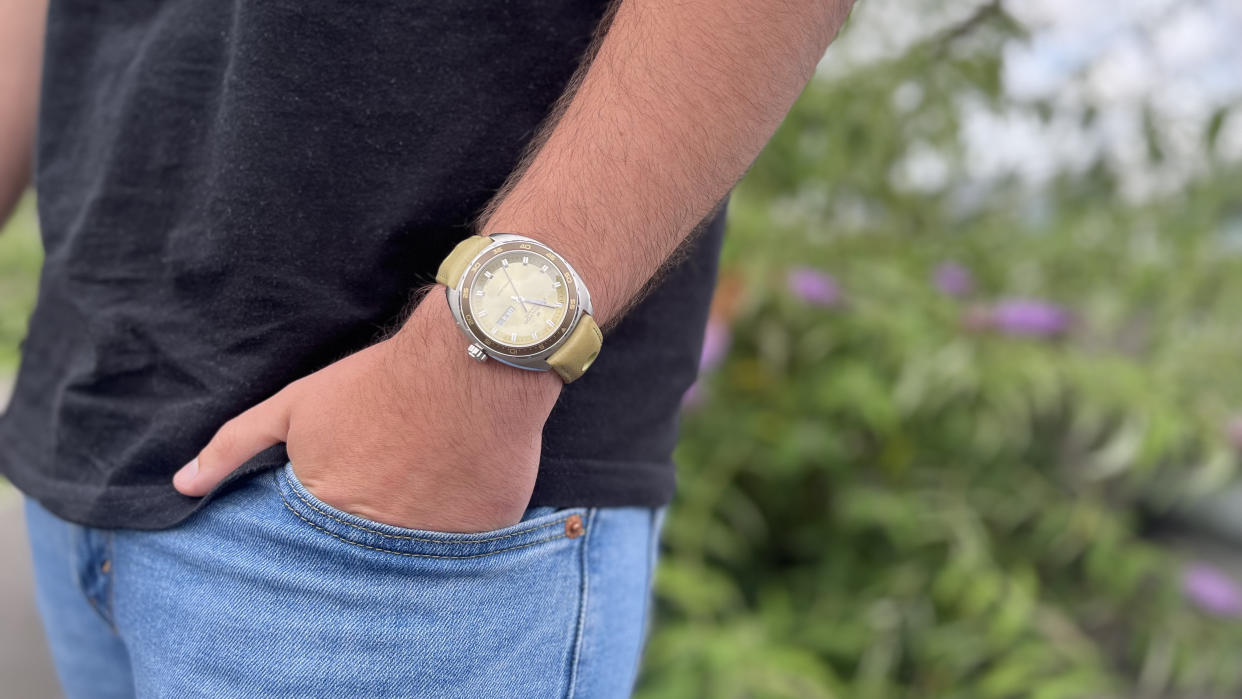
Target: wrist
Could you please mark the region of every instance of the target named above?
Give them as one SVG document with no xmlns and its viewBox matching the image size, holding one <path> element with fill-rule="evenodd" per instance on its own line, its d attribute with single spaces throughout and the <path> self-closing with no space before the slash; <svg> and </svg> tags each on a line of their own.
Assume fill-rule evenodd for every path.
<svg viewBox="0 0 1242 699">
<path fill-rule="evenodd" d="M 517 206 L 512 203 L 514 195 L 503 202 L 484 224 L 481 234 L 510 233 L 528 236 L 548 246 L 571 265 L 589 290 L 593 307 L 592 315 L 601 326 L 611 320 L 624 301 L 614 288 L 613 274 L 608 274 L 601 264 L 604 258 L 599 253 L 598 242 L 609 237 L 599 223 L 593 221 L 589 224 L 581 219 L 572 223 L 557 212 L 537 205 Z M 527 200 L 534 198 L 523 193 L 522 199 Z M 592 243 L 598 247 L 591 251 Z"/>
<path fill-rule="evenodd" d="M 457 327 L 445 297 L 445 286 L 436 283 L 428 292 L 393 338 L 400 356 L 411 362 L 424 364 L 428 369 L 441 374 L 448 383 L 481 398 L 482 402 L 510 411 L 522 406 L 536 414 L 545 408 L 549 413 L 559 394 L 563 383 L 555 373 L 547 371 L 530 371 L 504 365 L 496 361 L 478 362 L 468 355 L 466 349 L 469 343 Z"/>
</svg>

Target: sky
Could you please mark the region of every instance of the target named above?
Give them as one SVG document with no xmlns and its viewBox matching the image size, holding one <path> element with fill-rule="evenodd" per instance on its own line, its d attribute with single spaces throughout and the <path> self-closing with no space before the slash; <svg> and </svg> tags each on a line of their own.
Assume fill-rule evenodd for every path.
<svg viewBox="0 0 1242 699">
<path fill-rule="evenodd" d="M 1101 158 L 1120 178 L 1122 195 L 1134 200 L 1176 191 L 1205 170 L 1204 132 L 1217 110 L 1242 102 L 1242 0 L 1004 0 L 1003 8 L 1027 29 L 1028 37 L 1006 41 L 1002 54 L 1005 106 L 998 110 L 981 99 L 963 94 L 958 103 L 963 125 L 959 136 L 965 152 L 957 171 L 928 144 L 915 144 L 893 176 L 910 188 L 939 189 L 952 177 L 983 180 L 1012 175 L 1036 188 L 1062 171 L 1081 169 Z M 857 5 L 849 29 L 821 62 L 821 72 L 826 78 L 857 65 L 898 55 L 915 42 L 961 22 L 984 3 L 977 0 L 868 0 Z M 1217 140 L 1217 157 L 1242 160 L 1242 110 L 1232 109 Z M 1165 157 L 1161 163 L 1151 162 L 1144 134 L 1144 108 L 1149 110 Z M 918 100 L 918 83 L 901 87 L 894 96 L 895 109 Z M 1033 102 L 1042 100 L 1052 106 L 1050 118 L 1040 117 Z M 1089 107 L 1098 115 L 1089 125 L 1081 118 Z"/>
</svg>

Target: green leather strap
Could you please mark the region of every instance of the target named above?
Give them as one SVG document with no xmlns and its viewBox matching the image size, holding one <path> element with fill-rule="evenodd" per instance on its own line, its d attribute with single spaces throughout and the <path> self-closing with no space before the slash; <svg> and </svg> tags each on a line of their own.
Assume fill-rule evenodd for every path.
<svg viewBox="0 0 1242 699">
<path fill-rule="evenodd" d="M 602 346 L 602 332 L 591 315 L 584 313 L 580 318 L 578 324 L 566 340 L 545 362 L 568 384 L 582 376 L 595 360 Z"/>
<path fill-rule="evenodd" d="M 488 246 L 494 242 L 491 238 L 482 236 L 473 235 L 457 244 L 453 250 L 442 262 L 437 272 L 436 281 L 451 288 L 455 288 L 469 267 L 471 261 Z"/>
</svg>

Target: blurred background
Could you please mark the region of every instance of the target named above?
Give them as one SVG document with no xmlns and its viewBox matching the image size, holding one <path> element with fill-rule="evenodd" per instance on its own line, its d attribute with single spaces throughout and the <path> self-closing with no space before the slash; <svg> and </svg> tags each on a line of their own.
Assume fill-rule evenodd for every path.
<svg viewBox="0 0 1242 699">
<path fill-rule="evenodd" d="M 1017 2 L 863 0 L 796 109 L 732 198 L 731 228 L 699 382 L 686 398 L 679 495 L 666 523 L 655 617 L 639 697 L 1242 697 L 1242 371 L 1242 6 L 1234 0 L 1029 0 Z M 40 249 L 30 200 L 0 238 L 0 397 L 11 379 L 37 281 Z M 54 690 L 39 651 L 28 582 L 19 568 L 0 578 L 0 653 L 27 697 Z M 16 494 L 6 486 L 0 501 L 5 532 L 19 526 Z M 18 533 L 0 540 L 5 561 L 24 561 Z"/>
</svg>

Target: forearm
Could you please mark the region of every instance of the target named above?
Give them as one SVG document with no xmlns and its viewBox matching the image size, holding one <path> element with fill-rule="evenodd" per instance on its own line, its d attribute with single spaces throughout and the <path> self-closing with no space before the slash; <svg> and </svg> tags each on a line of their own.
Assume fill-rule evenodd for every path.
<svg viewBox="0 0 1242 699">
<path fill-rule="evenodd" d="M 46 0 L 11 0 L 0 4 L 0 226 L 6 221 L 29 182 L 32 159 L 46 6 Z"/>
<path fill-rule="evenodd" d="M 482 221 L 481 231 L 530 234 L 557 249 L 576 267 L 590 289 L 597 319 L 606 323 L 620 313 L 704 217 L 719 203 L 757 156 L 812 75 L 816 64 L 848 14 L 850 0 L 622 0 L 606 36 L 559 117 L 539 140 L 541 146 L 502 191 Z"/>
<path fill-rule="evenodd" d="M 808 80 L 822 52 L 843 21 L 850 0 L 623 0 L 604 41 L 533 157 L 502 192 L 482 225 L 482 231 L 524 233 L 543 241 L 573 264 L 589 286 L 596 316 L 603 323 L 615 318 L 748 167 Z M 395 335 L 297 381 L 224 424 L 200 454 L 178 472 L 174 483 L 183 494 L 200 496 L 258 452 L 282 441 L 305 486 L 341 509 L 407 527 L 478 531 L 516 523 L 529 503 L 538 471 L 543 427 L 563 385 L 557 373 L 516 371 L 492 361 L 481 365 L 468 357 L 442 293 L 431 293 Z"/>
<path fill-rule="evenodd" d="M 480 222 L 481 233 L 511 232 L 529 235 L 553 247 L 575 267 L 590 290 L 596 319 L 603 325 L 616 318 L 706 215 L 719 203 L 757 156 L 811 76 L 818 61 L 847 14 L 850 0 L 622 0 L 593 60 L 576 80 L 561 109 L 536 142 L 537 148 L 498 195 Z M 560 381 L 554 374 L 506 371 L 501 366 L 489 382 L 520 393 L 524 411 L 546 417 L 559 392 Z M 440 333 L 457 334 L 442 295 L 434 292 L 417 308 L 396 339 L 424 348 Z M 464 361 L 443 371 L 457 381 L 474 368 Z M 484 401 L 498 409 L 513 410 L 506 402 Z"/>
</svg>

